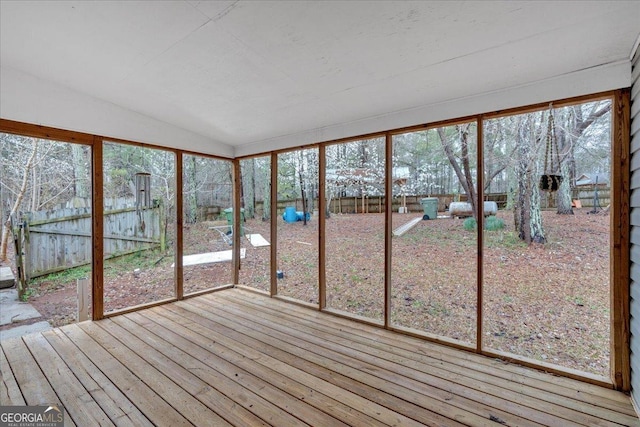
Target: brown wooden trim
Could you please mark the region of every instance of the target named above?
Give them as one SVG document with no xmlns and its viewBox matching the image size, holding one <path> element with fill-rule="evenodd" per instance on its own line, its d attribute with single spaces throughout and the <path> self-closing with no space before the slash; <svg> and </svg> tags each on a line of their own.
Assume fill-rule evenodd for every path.
<svg viewBox="0 0 640 427">
<path fill-rule="evenodd" d="M 209 158 L 219 160 L 231 161 L 233 158 L 223 156 L 196 152 L 167 146 L 144 142 L 128 140 L 119 138 L 115 138 L 106 136 L 101 136 L 102 140 L 105 142 L 115 143 L 127 145 L 131 145 L 146 148 L 172 152 L 182 152 L 183 155 L 190 155 L 198 157 Z"/>
<path fill-rule="evenodd" d="M 393 178 L 393 138 L 390 132 L 385 135 L 385 232 L 385 254 L 384 277 L 384 327 L 388 329 L 391 328 L 391 313 L 392 309 L 391 305 L 392 285 L 392 236 L 393 229 L 392 218 L 393 186 L 392 188 Z"/>
<path fill-rule="evenodd" d="M 318 311 L 318 305 L 316 304 L 309 303 L 291 297 L 280 295 L 274 295 L 273 298 L 276 299 L 288 302 L 289 303 L 294 304 L 317 311 Z"/>
<path fill-rule="evenodd" d="M 522 356 L 496 350 L 483 351 L 482 354 L 489 357 L 501 359 L 507 362 L 547 372 L 552 374 L 577 380 L 587 383 L 610 389 L 614 388 L 611 381 L 605 377 L 592 374 L 581 371 L 563 367 Z"/>
<path fill-rule="evenodd" d="M 175 266 L 174 274 L 175 288 L 175 295 L 178 300 L 184 299 L 184 271 L 183 262 L 184 222 L 183 195 L 184 188 L 183 177 L 183 152 L 177 151 L 175 159 L 176 165 L 175 169 L 176 173 L 175 179 L 176 191 L 175 189 L 176 199 L 176 238 L 174 250 L 175 254 L 174 264 Z"/>
<path fill-rule="evenodd" d="M 65 130 L 51 127 L 14 121 L 5 119 L 0 119 L 0 132 L 20 135 L 37 138 L 53 140 L 74 143 L 79 143 L 89 145 L 93 145 L 95 140 L 93 135 L 85 133 Z"/>
<path fill-rule="evenodd" d="M 175 297 L 171 297 L 173 298 L 168 298 L 156 301 L 141 304 L 134 306 L 112 311 L 104 314 L 103 318 L 108 318 L 117 316 L 138 311 L 143 309 L 150 308 L 178 301 Z"/>
<path fill-rule="evenodd" d="M 629 391 L 631 387 L 630 380 L 631 375 L 630 358 L 630 207 L 630 89 L 616 90 L 612 108 L 612 156 L 611 187 L 611 236 L 610 278 L 611 296 L 611 349 L 610 354 L 611 376 L 615 388 L 622 391 Z"/>
<path fill-rule="evenodd" d="M 102 142 L 99 137 L 94 137 L 92 144 L 92 211 L 93 215 L 92 222 L 92 241 L 93 245 L 92 258 L 92 316 L 93 320 L 98 320 L 104 318 L 104 282 L 103 278 L 104 268 L 104 222 L 103 167 L 103 147 Z"/>
<path fill-rule="evenodd" d="M 234 285 L 234 288 L 236 288 L 247 291 L 259 294 L 260 295 L 268 297 L 270 296 L 270 293 L 266 291 L 245 285 L 237 284 L 239 285 Z"/>
<path fill-rule="evenodd" d="M 384 322 L 368 317 L 361 316 L 345 311 L 329 307 L 322 310 L 321 311 L 332 315 L 338 317 L 354 321 L 359 323 L 368 325 L 380 328 L 384 328 Z"/>
<path fill-rule="evenodd" d="M 176 152 L 180 151 L 184 154 L 218 159 L 223 160 L 231 160 L 231 157 L 202 153 L 155 144 L 100 135 L 68 130 L 23 122 L 9 120 L 0 118 L 0 132 L 65 142 L 92 145 L 95 137 L 102 141 L 118 143 Z"/>
<path fill-rule="evenodd" d="M 225 156 L 209 154 L 196 152 L 188 150 L 180 149 L 174 149 L 181 152 L 182 152 L 183 156 L 185 155 L 189 155 L 198 157 L 209 158 L 219 160 L 230 161 L 234 158 L 230 157 L 225 157 Z M 153 146 L 153 148 L 157 148 L 161 149 L 167 147 L 159 146 Z"/>
<path fill-rule="evenodd" d="M 383 131 L 374 133 L 366 134 L 356 137 L 347 137 L 329 141 L 322 142 L 321 145 L 324 145 L 325 147 L 340 144 L 359 141 L 372 140 L 384 138 L 387 132 Z"/>
<path fill-rule="evenodd" d="M 327 146 L 357 141 L 375 139 L 384 137 L 387 132 L 385 131 L 379 131 L 377 132 L 369 133 L 356 136 L 347 137 L 331 140 L 320 141 L 304 145 L 293 147 L 295 148 L 286 148 L 273 151 L 262 152 L 236 157 L 239 159 L 246 159 L 268 155 L 274 153 L 278 154 L 307 149 L 316 148 L 322 145 Z"/>
<path fill-rule="evenodd" d="M 480 353 L 482 351 L 483 339 L 483 276 L 484 232 L 484 157 L 483 120 L 482 116 L 478 116 L 476 120 L 477 141 L 476 145 L 477 157 L 477 180 L 476 184 L 477 198 L 477 210 L 478 214 L 477 223 L 477 255 L 476 260 L 477 266 L 477 300 L 476 323 L 476 352 Z"/>
<path fill-rule="evenodd" d="M 197 291 L 183 295 L 183 299 L 185 299 L 199 296 L 212 293 L 215 292 L 233 288 L 237 285 L 230 284 L 226 284 L 228 285 L 223 285 L 203 290 Z"/>
<path fill-rule="evenodd" d="M 427 341 L 440 344 L 457 349 L 475 353 L 475 348 L 472 344 L 450 338 L 443 336 L 432 334 L 412 328 L 395 325 L 389 328 L 389 330 L 405 335 L 421 339 Z"/>
<path fill-rule="evenodd" d="M 389 132 L 390 134 L 395 135 L 425 131 L 442 127 L 446 127 L 464 124 L 475 121 L 478 116 L 474 115 L 472 116 L 468 116 L 450 119 L 442 120 L 435 122 L 420 124 L 402 128 L 391 130 Z"/>
<path fill-rule="evenodd" d="M 524 106 L 482 113 L 481 115 L 486 119 L 491 119 L 513 115 L 523 114 L 545 110 L 549 109 L 549 104 L 552 103 L 554 108 L 559 108 L 590 102 L 594 102 L 599 100 L 610 99 L 614 96 L 615 91 L 606 91 L 593 94 L 575 97 L 558 99 Z"/>
<path fill-rule="evenodd" d="M 277 213 L 278 164 L 278 155 L 275 153 L 271 153 L 271 163 L 270 210 L 271 245 L 270 248 L 270 295 L 273 296 L 277 295 L 277 270 L 278 266 L 277 249 L 278 244 L 277 233 L 278 216 Z"/>
<path fill-rule="evenodd" d="M 318 149 L 319 165 L 318 186 L 319 191 L 318 196 L 318 236 L 319 242 L 318 265 L 319 309 L 322 310 L 326 307 L 326 230 L 326 186 L 326 150 L 324 145 L 320 145 Z"/>
<path fill-rule="evenodd" d="M 171 152 L 175 153 L 182 150 L 175 148 L 155 145 L 147 143 L 134 141 L 126 140 L 115 138 L 101 137 L 104 143 L 117 144 L 132 146 L 157 150 L 162 151 Z"/>
<path fill-rule="evenodd" d="M 265 151 L 251 154 L 242 156 L 234 157 L 237 159 L 243 160 L 244 159 L 248 159 L 256 157 L 260 157 L 267 156 L 271 154 L 282 154 L 296 151 L 309 149 L 318 148 L 321 142 L 315 142 L 298 146 L 285 148 L 271 151 Z"/>
<path fill-rule="evenodd" d="M 238 159 L 234 159 L 232 164 L 233 168 L 233 207 L 233 241 L 232 264 L 232 280 L 233 284 L 239 284 L 240 257 L 240 252 L 241 216 L 241 193 L 240 189 L 242 185 L 240 178 L 240 162 Z"/>
</svg>

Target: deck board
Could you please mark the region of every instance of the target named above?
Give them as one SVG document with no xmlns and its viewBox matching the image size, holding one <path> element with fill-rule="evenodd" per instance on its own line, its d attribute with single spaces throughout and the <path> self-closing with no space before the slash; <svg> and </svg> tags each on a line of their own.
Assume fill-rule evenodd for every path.
<svg viewBox="0 0 640 427">
<path fill-rule="evenodd" d="M 0 405 L 63 403 L 67 425 L 136 425 L 303 426 L 468 425 L 494 427 L 501 424 L 523 426 L 640 426 L 629 397 L 615 391 L 453 349 L 238 289 L 229 289 L 95 322 L 84 322 L 24 337 L 0 341 Z"/>
<path fill-rule="evenodd" d="M 438 345 L 425 347 L 422 340 L 395 334 L 373 327 L 334 316 L 326 317 L 322 313 L 314 312 L 295 306 L 286 305 L 280 300 L 271 301 L 250 292 L 240 291 L 246 293 L 241 300 L 260 305 L 265 310 L 278 313 L 283 311 L 296 317 L 296 322 L 312 325 L 319 328 L 328 327 L 338 336 L 346 337 L 353 341 L 380 348 L 386 351 L 409 355 L 417 360 L 433 361 L 439 365 L 446 362 L 453 365 L 455 371 L 467 368 L 486 373 L 508 381 L 518 380 L 518 384 L 527 385 L 546 391 L 551 391 L 564 397 L 579 398 L 595 405 L 611 406 L 631 415 L 636 414 L 628 404 L 628 396 L 602 387 L 544 373 L 502 361 L 484 357 Z M 506 384 L 498 379 L 504 386 Z M 265 300 L 270 302 L 265 305 Z"/>
<path fill-rule="evenodd" d="M 259 390 L 261 396 L 265 396 L 276 402 L 285 409 L 296 408 L 295 414 L 303 420 L 314 425 L 341 425 L 337 418 L 333 418 L 328 415 L 338 415 L 347 419 L 358 420 L 362 423 L 366 421 L 371 425 L 376 425 L 372 420 L 360 418 L 347 406 L 338 401 L 333 400 L 298 382 L 289 380 L 281 373 L 271 367 L 264 367 L 253 361 L 261 355 L 248 351 L 236 352 L 233 347 L 223 347 L 217 335 L 211 336 L 207 329 L 200 330 L 206 335 L 199 336 L 193 336 L 189 329 L 181 325 L 182 317 L 175 322 L 158 314 L 146 312 L 147 322 L 141 321 L 137 324 L 145 324 L 148 329 L 174 339 L 171 343 L 178 344 L 183 340 L 175 341 L 175 337 L 167 327 L 173 330 L 180 330 L 193 338 L 190 343 L 198 343 L 205 347 L 217 347 L 217 352 L 226 359 L 221 364 L 229 364 L 234 366 L 231 372 L 242 372 L 235 377 L 241 379 L 245 376 L 255 376 L 249 385 L 250 389 Z M 310 408 L 328 409 L 326 415 Z M 194 355 L 198 355 L 197 351 Z"/>
<path fill-rule="evenodd" d="M 293 331 L 292 326 L 297 323 L 281 318 L 266 316 L 262 313 L 262 319 L 247 317 L 252 323 L 267 322 L 283 334 L 287 331 L 294 334 L 285 339 L 302 347 L 316 346 L 308 349 L 319 355 L 326 355 L 337 363 L 332 367 L 337 371 L 341 369 L 339 364 L 353 368 L 356 373 L 353 378 L 362 382 L 375 381 L 376 386 L 385 388 L 391 383 L 403 388 L 396 395 L 406 398 L 411 395 L 414 402 L 423 402 L 427 397 L 430 402 L 438 401 L 456 408 L 448 407 L 448 411 L 464 409 L 468 413 L 477 415 L 484 419 L 498 418 L 511 425 L 545 425 L 549 423 L 549 416 L 538 409 L 540 405 L 533 399 L 527 399 L 515 393 L 451 372 L 438 368 L 416 370 L 416 363 L 411 363 L 413 369 L 410 377 L 406 376 L 405 366 L 388 360 L 389 356 L 387 352 L 376 352 L 365 346 L 351 347 L 352 343 L 345 340 L 334 342 L 332 334 L 298 325 L 300 331 Z M 547 411 L 557 411 L 557 415 L 564 417 L 563 426 L 576 426 L 572 421 L 581 417 L 581 413 L 566 413 L 563 409 L 552 404 L 546 404 Z M 243 307 L 237 306 L 238 310 L 235 314 L 239 317 L 250 311 Z M 228 300 L 223 309 L 231 310 L 233 302 Z M 526 408 L 528 404 L 536 409 Z M 401 360 L 405 363 L 410 361 Z M 502 410 L 495 407 L 507 409 Z"/>
<path fill-rule="evenodd" d="M 76 345 L 59 329 L 53 329 L 42 334 L 49 342 L 54 349 L 67 364 L 74 374 L 97 403 L 115 424 L 122 426 L 136 426 L 144 427 L 153 425 L 133 404 L 86 355 L 77 349 Z"/>
<path fill-rule="evenodd" d="M 261 307 L 261 316 L 266 320 L 263 310 L 270 310 L 270 320 L 275 321 L 277 316 L 280 329 L 300 325 L 299 329 L 307 336 L 323 337 L 333 349 L 352 348 L 361 353 L 370 355 L 376 359 L 384 359 L 402 366 L 410 367 L 421 373 L 435 376 L 447 381 L 457 383 L 465 387 L 472 387 L 484 394 L 488 393 L 500 398 L 513 400 L 520 405 L 532 407 L 537 412 L 542 408 L 555 416 L 564 416 L 567 421 L 580 421 L 583 417 L 582 412 L 617 423 L 630 423 L 634 418 L 633 409 L 603 397 L 593 398 L 587 394 L 586 398 L 598 404 L 585 409 L 580 401 L 575 401 L 576 393 L 564 393 L 562 397 L 572 397 L 564 400 L 562 406 L 556 404 L 558 397 L 548 393 L 548 389 L 558 391 L 559 387 L 553 384 L 536 383 L 541 389 L 530 386 L 526 381 L 516 382 L 510 377 L 504 377 L 510 381 L 506 383 L 502 380 L 491 375 L 465 365 L 450 363 L 446 357 L 435 360 L 431 357 L 424 356 L 417 352 L 411 352 L 378 341 L 354 335 L 354 329 L 374 329 L 367 326 L 357 326 L 348 330 L 342 330 L 336 325 L 326 325 L 297 316 L 290 321 L 276 310 L 283 307 Z M 221 295 L 227 302 L 222 310 L 239 307 L 238 316 L 257 310 L 246 304 L 252 300 L 243 299 L 235 302 Z M 423 379 L 432 386 L 438 381 Z M 547 423 L 542 416 L 538 422 Z M 603 389 L 608 394 L 617 393 Z M 291 311 L 287 309 L 287 314 L 292 315 Z M 259 318 L 251 321 L 260 322 Z M 587 417 L 583 422 L 590 422 Z M 492 363 L 496 362 L 487 358 Z M 623 410 L 623 414 L 618 413 Z"/>
<path fill-rule="evenodd" d="M 58 353 L 55 352 L 45 337 L 40 334 L 32 334 L 24 337 L 24 341 L 39 367 L 55 391 L 64 407 L 69 413 L 77 424 L 81 426 L 89 425 L 100 426 L 113 426 L 114 424 L 90 395 L 88 390 L 80 383 Z"/>
<path fill-rule="evenodd" d="M 35 360 L 29 351 L 23 340 L 19 338 L 12 338 L 1 342 L 4 351 L 25 401 L 27 405 L 47 405 L 61 402 L 59 396 L 49 383 Z M 76 425 L 69 416 L 69 413 L 65 407 L 65 425 L 72 426 Z"/>
<path fill-rule="evenodd" d="M 16 380 L 2 348 L 0 348 L 0 402 L 5 402 L 9 405 L 24 405 L 26 404 Z"/>
</svg>

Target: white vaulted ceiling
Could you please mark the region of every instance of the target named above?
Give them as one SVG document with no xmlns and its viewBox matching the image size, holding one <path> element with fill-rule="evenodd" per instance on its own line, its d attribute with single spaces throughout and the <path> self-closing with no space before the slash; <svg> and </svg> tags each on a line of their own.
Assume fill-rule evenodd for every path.
<svg viewBox="0 0 640 427">
<path fill-rule="evenodd" d="M 0 116 L 6 118 L 230 156 L 247 154 L 430 121 L 450 115 L 485 112 L 492 104 L 477 105 L 474 97 L 502 97 L 496 108 L 545 100 L 544 83 L 556 81 L 570 88 L 561 95 L 574 95 L 624 86 L 630 70 L 629 57 L 640 32 L 640 1 L 495 2 L 305 1 L 4 1 L 0 2 L 0 63 L 3 75 L 0 88 Z"/>
</svg>

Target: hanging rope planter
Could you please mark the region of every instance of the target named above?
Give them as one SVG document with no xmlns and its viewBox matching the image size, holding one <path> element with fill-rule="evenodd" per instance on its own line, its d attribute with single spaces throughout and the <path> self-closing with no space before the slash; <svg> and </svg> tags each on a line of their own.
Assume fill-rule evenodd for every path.
<svg viewBox="0 0 640 427">
<path fill-rule="evenodd" d="M 539 186 L 540 190 L 544 190 L 552 192 L 557 191 L 559 188 L 563 178 L 560 174 L 560 162 L 554 121 L 553 108 L 551 104 L 550 105 L 546 141 L 546 145 L 544 169 L 544 174 L 540 176 Z"/>
</svg>

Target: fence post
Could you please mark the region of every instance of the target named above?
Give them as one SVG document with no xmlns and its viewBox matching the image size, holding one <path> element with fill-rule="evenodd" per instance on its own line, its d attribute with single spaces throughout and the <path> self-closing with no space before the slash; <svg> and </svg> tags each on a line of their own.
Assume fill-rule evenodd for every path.
<svg viewBox="0 0 640 427">
<path fill-rule="evenodd" d="M 89 313 L 89 293 L 88 291 L 89 281 L 86 277 L 81 279 L 77 279 L 77 321 L 80 322 L 88 320 L 89 318 L 88 311 Z"/>
<path fill-rule="evenodd" d="M 30 223 L 32 218 L 31 213 L 25 213 L 22 224 L 23 228 L 22 232 L 23 248 L 24 256 L 23 260 L 24 276 L 25 282 L 27 283 L 31 280 L 31 276 L 33 261 L 33 252 L 31 251 L 30 238 Z"/>
<path fill-rule="evenodd" d="M 13 238 L 14 242 L 15 258 L 17 274 L 16 284 L 18 292 L 19 299 L 23 300 L 26 290 L 27 283 L 25 278 L 24 265 L 22 251 L 22 236 L 23 232 L 21 222 L 16 227 L 15 222 L 15 216 L 9 216 L 9 225 Z"/>
</svg>

